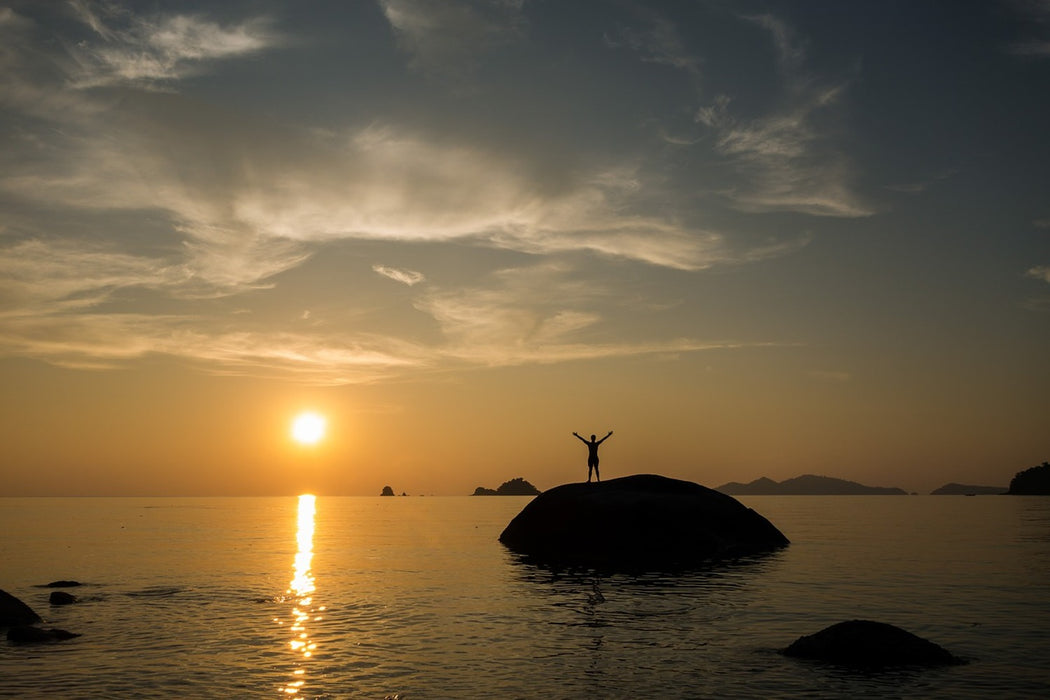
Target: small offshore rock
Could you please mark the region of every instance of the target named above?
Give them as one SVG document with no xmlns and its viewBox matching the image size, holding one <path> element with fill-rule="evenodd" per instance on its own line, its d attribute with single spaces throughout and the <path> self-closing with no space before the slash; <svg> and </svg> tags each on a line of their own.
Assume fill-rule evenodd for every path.
<svg viewBox="0 0 1050 700">
<path fill-rule="evenodd" d="M 7 626 L 26 625 L 41 621 L 41 619 L 29 606 L 19 599 L 12 595 L 0 589 L 0 626 Z"/>
<path fill-rule="evenodd" d="M 52 605 L 69 605 L 78 602 L 78 598 L 72 594 L 62 591 L 52 591 L 49 597 L 49 603 Z"/>
<path fill-rule="evenodd" d="M 29 625 L 12 626 L 7 633 L 7 639 L 14 643 L 22 644 L 49 643 L 71 639 L 82 635 L 55 628 L 45 629 Z"/>
<path fill-rule="evenodd" d="M 57 580 L 46 584 L 42 587 L 53 588 L 58 588 L 77 587 L 83 585 L 79 582 L 74 580 Z"/>
<path fill-rule="evenodd" d="M 965 660 L 958 658 L 939 645 L 890 624 L 866 620 L 852 620 L 835 624 L 811 635 L 802 636 L 782 651 L 784 655 L 800 658 L 814 659 L 847 666 L 874 668 L 906 665 L 937 666 L 966 664 Z"/>
</svg>

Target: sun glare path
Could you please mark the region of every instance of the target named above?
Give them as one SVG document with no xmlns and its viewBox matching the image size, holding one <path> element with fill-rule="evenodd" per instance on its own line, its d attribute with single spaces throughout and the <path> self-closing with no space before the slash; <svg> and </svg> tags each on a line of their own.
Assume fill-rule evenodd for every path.
<svg viewBox="0 0 1050 700">
<path fill-rule="evenodd" d="M 290 650 L 299 657 L 299 663 L 311 658 L 317 646 L 312 640 L 307 629 L 307 622 L 322 620 L 321 616 L 314 614 L 324 610 L 324 606 L 314 609 L 313 602 L 315 583 L 311 568 L 313 553 L 313 542 L 316 507 L 316 498 L 312 494 L 299 495 L 296 539 L 297 549 L 293 566 L 293 576 L 287 592 L 293 597 L 293 607 L 291 611 L 291 624 L 289 628 L 293 638 L 288 642 Z M 283 694 L 296 695 L 305 684 L 305 669 L 300 665 L 293 670 L 293 680 L 287 683 L 280 689 Z M 279 625 L 284 623 L 277 619 Z"/>
<path fill-rule="evenodd" d="M 297 442 L 304 445 L 312 445 L 317 443 L 325 436 L 326 428 L 326 420 L 322 415 L 312 412 L 305 412 L 297 415 L 293 422 L 291 432 L 293 439 Z"/>
</svg>

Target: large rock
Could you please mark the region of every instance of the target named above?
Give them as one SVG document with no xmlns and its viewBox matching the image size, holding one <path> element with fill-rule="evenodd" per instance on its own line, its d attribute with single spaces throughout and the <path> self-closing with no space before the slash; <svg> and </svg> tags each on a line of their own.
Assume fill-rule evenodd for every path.
<svg viewBox="0 0 1050 700">
<path fill-rule="evenodd" d="M 498 539 L 508 548 L 537 562 L 571 566 L 591 566 L 603 568 L 670 568 L 770 551 L 790 544 L 788 539 L 767 520 L 731 497 L 695 483 L 654 475 L 635 475 L 597 483 L 574 483 L 555 487 L 535 497 L 508 525 Z"/>
<path fill-rule="evenodd" d="M 10 626 L 27 625 L 39 622 L 41 619 L 31 608 L 19 599 L 12 595 L 0 589 L 0 626 L 6 627 Z"/>
<path fill-rule="evenodd" d="M 781 652 L 786 655 L 801 658 L 814 659 L 848 666 L 873 668 L 906 665 L 934 666 L 963 664 L 967 662 L 956 657 L 939 645 L 890 624 L 865 620 L 851 620 L 833 625 L 812 635 L 802 636 Z"/>
</svg>

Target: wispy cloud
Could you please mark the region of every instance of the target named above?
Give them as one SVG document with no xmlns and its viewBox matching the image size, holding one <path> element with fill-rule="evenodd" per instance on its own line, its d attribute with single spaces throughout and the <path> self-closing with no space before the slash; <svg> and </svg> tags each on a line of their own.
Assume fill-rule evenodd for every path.
<svg viewBox="0 0 1050 700">
<path fill-rule="evenodd" d="M 638 28 L 622 25 L 614 32 L 608 32 L 604 35 L 605 45 L 615 49 L 625 48 L 634 51 L 642 62 L 666 65 L 682 70 L 696 77 L 701 75 L 701 59 L 689 50 L 683 42 L 675 25 L 666 18 L 653 12 L 644 12 L 642 28 Z"/>
<path fill-rule="evenodd" d="M 1025 276 L 1044 281 L 1045 282 L 1050 283 L 1050 266 L 1035 266 L 1026 271 Z"/>
<path fill-rule="evenodd" d="M 411 287 L 425 280 L 425 276 L 421 273 L 417 271 L 400 269 L 377 264 L 372 266 L 373 271 L 383 276 Z"/>
<path fill-rule="evenodd" d="M 719 95 L 709 104 L 697 110 L 695 120 L 715 133 L 715 151 L 724 156 L 740 177 L 733 185 L 722 192 L 736 208 L 745 211 L 795 211 L 818 216 L 857 217 L 870 215 L 872 211 L 851 189 L 851 168 L 848 160 L 836 145 L 827 127 L 817 128 L 816 119 L 827 119 L 834 110 L 844 89 L 844 85 L 823 85 L 805 71 L 805 48 L 790 27 L 771 15 L 745 18 L 768 32 L 777 52 L 777 66 L 784 84 L 780 105 L 769 114 L 747 119 L 734 116 L 731 108 L 733 100 L 729 95 Z"/>
<path fill-rule="evenodd" d="M 594 284 L 574 280 L 573 268 L 559 264 L 545 264 L 531 267 L 501 270 L 494 273 L 486 285 L 452 290 L 435 289 L 420 298 L 415 307 L 434 317 L 440 326 L 446 341 L 438 350 L 443 357 L 489 366 L 500 366 L 654 354 L 678 353 L 766 345 L 680 338 L 632 342 L 609 340 L 602 329 L 603 317 L 597 309 L 613 292 Z"/>
<path fill-rule="evenodd" d="M 409 55 L 412 68 L 429 76 L 458 82 L 470 76 L 480 64 L 481 58 L 487 50 L 519 38 L 524 29 L 520 0 L 447 0 L 437 3 L 420 0 L 379 0 L 380 7 L 396 33 L 400 47 Z"/>
<path fill-rule="evenodd" d="M 281 44 L 282 40 L 267 18 L 254 18 L 224 26 L 205 17 L 194 15 L 162 15 L 153 19 L 131 14 L 113 5 L 76 0 L 70 4 L 81 20 L 93 30 L 97 37 L 95 42 L 81 42 L 69 49 L 81 68 L 72 80 L 77 87 L 91 87 L 119 84 L 127 84 L 145 87 L 167 84 L 201 72 L 209 62 L 256 53 Z"/>
<path fill-rule="evenodd" d="M 1012 42 L 1009 47 L 1010 51 L 1016 55 L 1034 58 L 1050 58 L 1050 0 L 1012 0 L 1007 4 L 1013 7 L 1018 14 L 1024 21 L 1027 35 Z"/>
</svg>

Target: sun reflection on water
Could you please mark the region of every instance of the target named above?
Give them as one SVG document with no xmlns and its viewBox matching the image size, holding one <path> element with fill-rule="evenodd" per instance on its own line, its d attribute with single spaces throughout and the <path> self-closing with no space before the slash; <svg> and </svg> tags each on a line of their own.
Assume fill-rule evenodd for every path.
<svg viewBox="0 0 1050 700">
<path fill-rule="evenodd" d="M 322 620 L 318 613 L 324 611 L 324 606 L 314 608 L 313 601 L 315 583 L 311 568 L 313 555 L 313 541 L 316 506 L 315 495 L 300 495 L 298 502 L 297 541 L 298 547 L 293 566 L 294 575 L 286 592 L 287 598 L 293 602 L 289 630 L 293 636 L 288 643 L 290 651 L 297 655 L 297 667 L 292 671 L 293 679 L 280 687 L 280 692 L 286 695 L 297 695 L 305 684 L 306 671 L 303 664 L 313 656 L 317 646 L 306 627 L 308 622 Z M 277 619 L 278 624 L 284 625 L 283 620 Z"/>
</svg>

